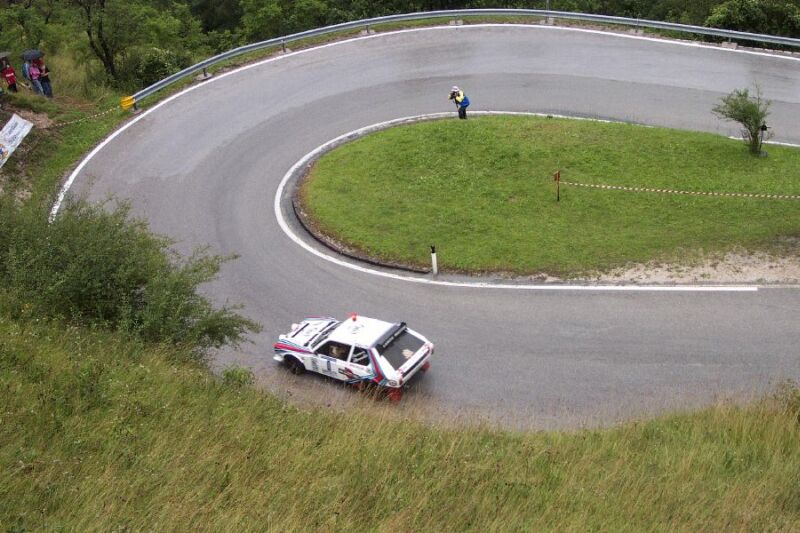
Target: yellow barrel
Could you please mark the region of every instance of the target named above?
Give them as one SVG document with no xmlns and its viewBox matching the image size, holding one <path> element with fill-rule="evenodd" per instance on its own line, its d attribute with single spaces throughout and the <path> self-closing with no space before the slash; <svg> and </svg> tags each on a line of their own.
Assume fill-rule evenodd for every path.
<svg viewBox="0 0 800 533">
<path fill-rule="evenodd" d="M 131 108 L 135 105 L 135 98 L 132 96 L 121 97 L 120 103 L 121 107 L 123 110 L 127 110 Z"/>
</svg>

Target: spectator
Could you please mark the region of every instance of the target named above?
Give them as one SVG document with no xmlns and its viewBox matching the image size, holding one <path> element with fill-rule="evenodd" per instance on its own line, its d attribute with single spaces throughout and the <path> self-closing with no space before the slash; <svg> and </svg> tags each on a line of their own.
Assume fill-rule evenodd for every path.
<svg viewBox="0 0 800 533">
<path fill-rule="evenodd" d="M 33 89 L 34 93 L 39 94 L 44 94 L 42 86 L 40 81 L 41 73 L 37 63 L 35 61 L 29 63 L 28 72 Z"/>
<path fill-rule="evenodd" d="M 7 81 L 9 92 L 17 92 L 16 77 L 15 71 L 9 62 L 7 58 L 3 57 L 5 58 L 0 59 L 0 75 Z"/>
<path fill-rule="evenodd" d="M 49 98 L 53 97 L 52 87 L 51 82 L 49 76 L 50 72 L 43 59 L 44 58 L 39 58 L 36 62 L 40 72 L 40 75 L 39 79 L 44 95 Z"/>
</svg>

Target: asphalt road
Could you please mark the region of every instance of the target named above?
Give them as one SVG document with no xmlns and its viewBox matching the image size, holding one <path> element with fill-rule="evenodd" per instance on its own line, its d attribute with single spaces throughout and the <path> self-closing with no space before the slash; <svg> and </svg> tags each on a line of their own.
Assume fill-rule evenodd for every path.
<svg viewBox="0 0 800 533">
<path fill-rule="evenodd" d="M 757 82 L 773 104 L 771 122 L 777 141 L 800 143 L 800 60 L 615 35 L 542 27 L 467 27 L 410 31 L 353 40 L 283 57 L 215 78 L 146 113 L 101 149 L 81 170 L 72 189 L 99 200 L 109 193 L 131 200 L 135 213 L 146 218 L 154 230 L 177 239 L 181 252 L 206 243 L 216 252 L 241 254 L 207 290 L 218 303 L 244 303 L 244 312 L 265 326 L 242 350 L 218 353 L 214 365 L 247 364 L 274 390 L 301 398 L 318 397 L 336 406 L 357 398 L 340 387 L 307 377 L 293 378 L 271 362 L 271 343 L 293 322 L 306 315 L 346 316 L 351 311 L 388 320 L 404 320 L 437 343 L 434 365 L 406 398 L 409 405 L 450 417 L 460 413 L 507 425 L 545 427 L 596 424 L 763 392 L 782 379 L 800 379 L 800 289 L 763 287 L 756 292 L 649 292 L 551 291 L 435 286 L 376 276 L 319 259 L 290 240 L 277 223 L 272 204 L 281 179 L 300 158 L 330 139 L 365 126 L 402 117 L 453 110 L 446 94 L 453 83 L 465 88 L 473 103 L 471 110 L 530 111 L 604 118 L 736 135 L 737 127 L 721 122 L 709 112 L 722 95 Z"/>
</svg>

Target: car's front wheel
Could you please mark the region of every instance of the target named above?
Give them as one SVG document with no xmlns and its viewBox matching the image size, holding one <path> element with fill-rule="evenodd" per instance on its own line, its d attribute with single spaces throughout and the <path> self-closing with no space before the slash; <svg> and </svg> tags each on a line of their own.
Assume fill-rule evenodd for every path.
<svg viewBox="0 0 800 533">
<path fill-rule="evenodd" d="M 302 363 L 295 358 L 291 356 L 287 356 L 284 358 L 284 362 L 291 374 L 295 375 L 299 375 L 305 373 L 305 368 Z"/>
<path fill-rule="evenodd" d="M 403 390 L 399 388 L 389 388 L 386 393 L 389 400 L 393 403 L 399 402 L 402 398 L 403 394 Z"/>
</svg>

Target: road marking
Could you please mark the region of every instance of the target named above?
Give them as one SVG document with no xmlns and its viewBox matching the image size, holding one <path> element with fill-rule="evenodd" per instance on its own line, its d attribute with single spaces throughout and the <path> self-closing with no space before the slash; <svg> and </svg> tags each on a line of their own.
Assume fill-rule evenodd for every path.
<svg viewBox="0 0 800 533">
<path fill-rule="evenodd" d="M 296 175 L 300 169 L 304 167 L 317 157 L 334 147 L 347 141 L 387 128 L 424 120 L 432 120 L 453 116 L 453 112 L 445 112 L 413 117 L 405 117 L 364 127 L 342 135 L 323 144 L 307 154 L 293 166 L 284 176 L 279 185 L 274 198 L 274 212 L 280 227 L 288 237 L 300 247 L 320 258 L 337 265 L 362 273 L 409 282 L 452 287 L 527 290 L 574 291 L 669 292 L 756 292 L 759 286 L 741 285 L 581 285 L 557 284 L 510 284 L 483 282 L 464 282 L 446 281 L 412 275 L 404 275 L 378 270 L 343 260 L 339 257 L 329 255 L 313 247 L 292 231 L 283 215 L 281 200 L 287 185 Z M 497 111 L 475 112 L 472 115 L 491 114 L 505 114 L 547 116 L 539 113 L 505 113 Z"/>
</svg>

